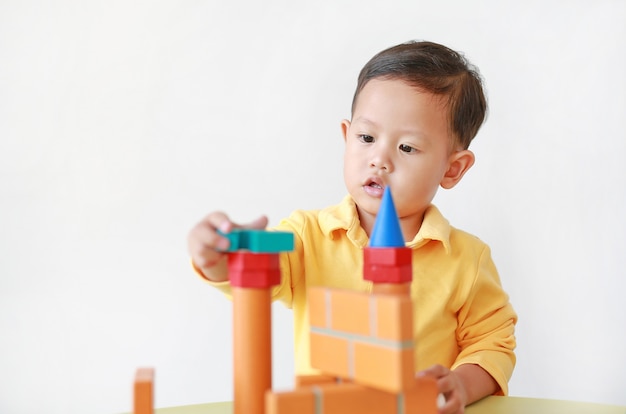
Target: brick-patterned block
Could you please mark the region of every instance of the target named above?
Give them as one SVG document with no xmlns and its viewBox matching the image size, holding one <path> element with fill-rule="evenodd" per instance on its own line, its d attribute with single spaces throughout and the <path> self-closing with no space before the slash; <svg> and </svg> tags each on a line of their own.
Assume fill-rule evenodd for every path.
<svg viewBox="0 0 626 414">
<path fill-rule="evenodd" d="M 348 413 L 371 414 L 404 414 L 408 413 L 431 414 L 437 414 L 437 398 L 438 392 L 435 378 L 427 377 L 414 378 L 410 387 L 404 393 L 392 393 L 354 383 L 348 383 L 330 384 L 326 383 L 298 388 L 292 391 L 282 392 L 269 391 L 266 395 L 266 407 L 265 414 L 344 414 Z"/>
<path fill-rule="evenodd" d="M 390 392 L 401 392 L 413 387 L 415 372 L 412 303 L 410 297 L 403 295 L 370 294 L 366 293 L 317 287 L 311 287 L 308 294 L 311 331 L 310 343 L 311 365 L 325 373 Z"/>
</svg>

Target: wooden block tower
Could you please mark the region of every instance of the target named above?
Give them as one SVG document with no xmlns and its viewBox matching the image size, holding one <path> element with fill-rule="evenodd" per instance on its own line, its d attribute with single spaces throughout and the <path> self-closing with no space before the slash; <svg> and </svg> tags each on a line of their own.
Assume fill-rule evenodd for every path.
<svg viewBox="0 0 626 414">
<path fill-rule="evenodd" d="M 386 187 L 382 201 L 372 233 L 369 246 L 364 249 L 363 279 L 373 281 L 373 293 L 396 293 L 402 295 L 410 295 L 410 287 L 412 279 L 412 249 L 406 247 L 391 193 L 390 188 Z"/>
<path fill-rule="evenodd" d="M 294 250 L 294 235 L 288 232 L 242 229 L 234 229 L 229 234 L 221 234 L 231 242 L 228 250 L 228 270 L 230 283 L 232 287 L 233 309 L 233 351 L 234 387 L 233 410 L 234 414 L 263 414 L 265 406 L 265 394 L 272 388 L 271 317 L 271 288 L 280 283 L 279 252 Z M 141 368 L 137 370 L 134 385 L 134 414 L 153 414 L 153 394 L 154 368 Z"/>
<path fill-rule="evenodd" d="M 372 294 L 320 287 L 309 287 L 308 297 L 311 343 L 311 365 L 320 371 L 319 375 L 296 378 L 296 390 L 280 392 L 272 391 L 271 322 L 271 288 L 280 283 L 279 252 L 293 250 L 294 240 L 291 233 L 239 229 L 223 235 L 230 240 L 228 265 L 233 301 L 234 414 L 343 414 L 348 413 L 371 414 L 436 414 L 438 392 L 435 378 L 415 376 L 413 321 L 413 305 L 410 295 L 412 275 L 412 250 L 406 247 L 389 187 L 386 187 L 369 245 L 364 250 L 363 278 L 373 282 Z M 137 377 L 135 414 L 152 414 L 152 371 L 147 370 Z"/>
<path fill-rule="evenodd" d="M 266 414 L 285 414 L 295 412 L 317 414 L 340 414 L 349 412 L 385 414 L 408 413 L 437 414 L 437 387 L 435 378 L 415 376 L 413 321 L 413 306 L 410 294 L 412 275 L 412 250 L 406 247 L 389 187 L 386 187 L 369 245 L 364 250 L 363 278 L 373 282 L 372 294 L 319 287 L 308 287 L 309 317 L 311 325 L 311 365 L 323 374 L 309 378 L 297 378 L 297 390 L 286 392 L 268 392 L 266 400 Z"/>
<path fill-rule="evenodd" d="M 269 232 L 257 230 L 236 230 L 226 235 L 231 241 L 228 258 L 229 281 L 232 287 L 233 317 L 234 414 L 263 414 L 265 403 L 265 393 L 272 389 L 271 306 L 271 288 L 280 283 L 279 252 L 293 250 L 293 234 L 282 232 Z"/>
</svg>

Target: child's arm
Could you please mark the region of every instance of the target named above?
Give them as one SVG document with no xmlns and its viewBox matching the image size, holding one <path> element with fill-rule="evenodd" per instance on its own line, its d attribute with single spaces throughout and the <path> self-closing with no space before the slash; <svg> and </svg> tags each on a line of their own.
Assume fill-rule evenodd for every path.
<svg viewBox="0 0 626 414">
<path fill-rule="evenodd" d="M 213 212 L 193 227 L 188 236 L 188 250 L 195 268 L 199 272 L 207 279 L 213 282 L 219 282 L 226 281 L 228 277 L 225 252 L 229 246 L 229 240 L 218 234 L 218 230 L 224 233 L 228 233 L 234 228 L 264 229 L 267 225 L 268 221 L 265 216 L 260 217 L 247 225 L 240 225 L 233 223 L 225 213 L 219 212 Z"/>
<path fill-rule="evenodd" d="M 460 352 L 450 370 L 446 368 L 433 368 L 440 384 L 440 390 L 446 397 L 446 404 L 440 412 L 445 414 L 454 413 L 462 413 L 464 409 L 459 408 L 492 394 L 506 394 L 508 390 L 508 381 L 515 365 L 515 355 L 513 351 L 515 347 L 514 327 L 517 320 L 517 316 L 509 301 L 508 295 L 503 289 L 488 247 L 484 247 L 476 266 L 476 274 L 472 282 L 472 286 L 457 313 L 457 328 L 455 333 Z"/>
</svg>

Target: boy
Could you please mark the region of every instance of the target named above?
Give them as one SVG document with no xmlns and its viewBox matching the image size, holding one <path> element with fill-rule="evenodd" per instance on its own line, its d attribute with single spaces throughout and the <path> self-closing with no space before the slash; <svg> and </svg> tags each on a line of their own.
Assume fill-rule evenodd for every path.
<svg viewBox="0 0 626 414">
<path fill-rule="evenodd" d="M 465 406 L 490 394 L 506 394 L 515 361 L 514 327 L 517 317 L 502 287 L 488 247 L 478 239 L 451 226 L 431 202 L 439 186 L 449 189 L 455 186 L 474 163 L 474 154 L 467 149 L 484 120 L 487 106 L 479 76 L 461 55 L 444 46 L 428 42 L 409 42 L 384 50 L 372 58 L 361 71 L 352 105 L 352 118 L 341 123 L 345 143 L 344 180 L 349 193 L 340 204 L 317 211 L 296 211 L 276 228 L 295 233 L 295 252 L 281 255 L 282 284 L 273 291 L 273 298 L 284 301 L 294 311 L 296 367 L 298 374 L 310 372 L 306 304 L 306 286 L 319 285 L 365 291 L 371 290 L 371 284 L 362 279 L 362 248 L 367 246 L 385 186 L 390 186 L 406 245 L 413 249 L 413 280 L 410 293 L 414 301 L 417 375 L 437 376 L 439 392 L 447 398 L 441 413 L 462 413 Z M 216 212 L 209 215 L 191 230 L 188 241 L 189 249 L 196 272 L 221 289 L 228 290 L 225 257 L 219 251 L 228 248 L 228 240 L 220 236 L 217 231 L 229 232 L 234 227 L 264 228 L 267 224 L 265 216 L 243 227 L 233 223 L 224 213 Z"/>
</svg>

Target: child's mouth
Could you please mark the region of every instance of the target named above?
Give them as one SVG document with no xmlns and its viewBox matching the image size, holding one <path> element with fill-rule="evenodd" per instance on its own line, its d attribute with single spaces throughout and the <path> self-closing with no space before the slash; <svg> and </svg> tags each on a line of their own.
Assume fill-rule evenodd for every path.
<svg viewBox="0 0 626 414">
<path fill-rule="evenodd" d="M 373 197 L 378 198 L 382 197 L 382 196 L 384 189 L 384 183 L 383 183 L 378 180 L 374 179 L 369 179 L 365 184 L 363 188 L 367 194 Z"/>
</svg>

